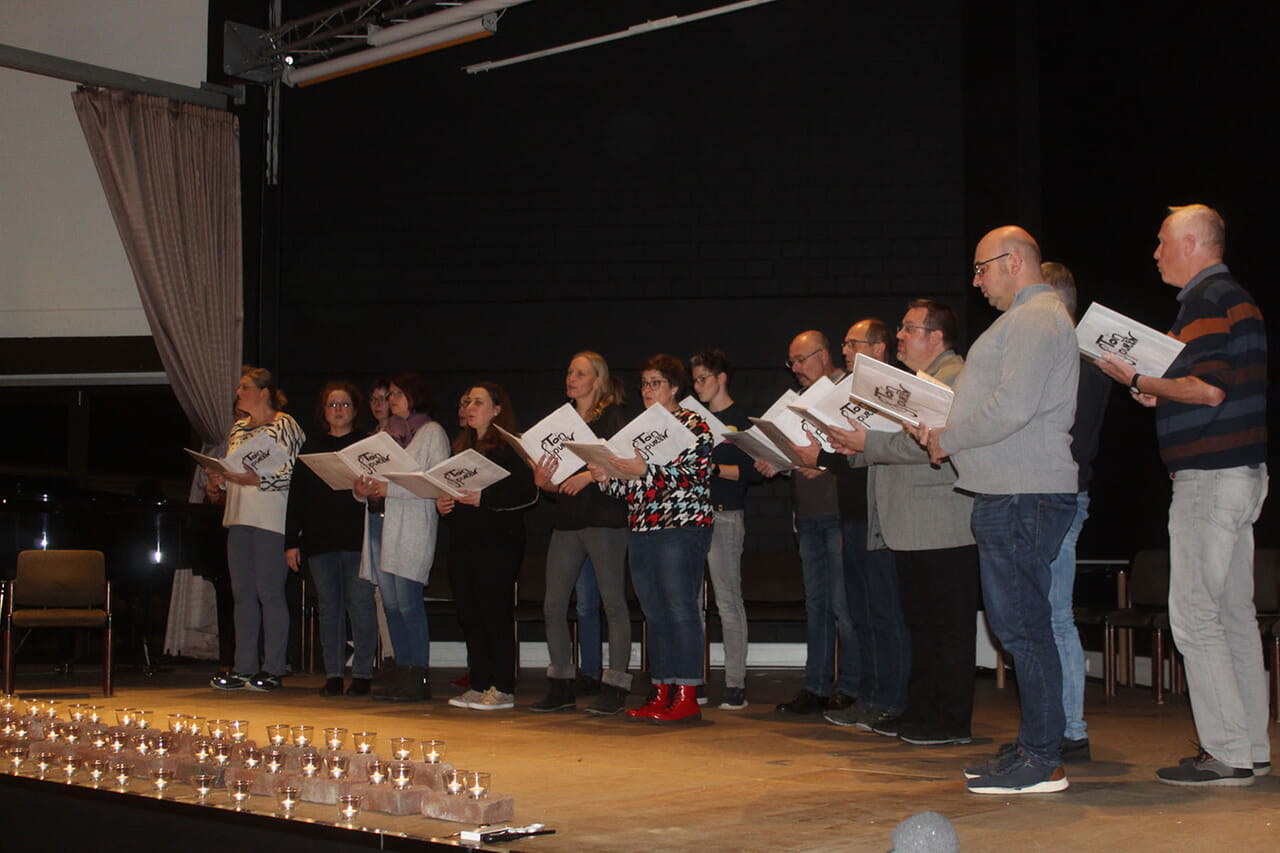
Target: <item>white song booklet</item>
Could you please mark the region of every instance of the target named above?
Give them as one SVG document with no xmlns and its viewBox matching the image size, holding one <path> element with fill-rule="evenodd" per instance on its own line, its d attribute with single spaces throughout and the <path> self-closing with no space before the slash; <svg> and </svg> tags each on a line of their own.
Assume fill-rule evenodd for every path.
<svg viewBox="0 0 1280 853">
<path fill-rule="evenodd" d="M 860 353 L 855 358 L 850 395 L 854 400 L 870 407 L 883 414 L 913 426 L 923 423 L 931 428 L 945 426 L 954 397 L 952 389 L 929 376 L 910 373 Z"/>
<path fill-rule="evenodd" d="M 566 441 L 565 446 L 586 462 L 604 468 L 614 479 L 641 479 L 618 470 L 611 461 L 613 457 L 625 459 L 633 458 L 637 452 L 648 465 L 667 465 L 689 448 L 694 446 L 697 440 L 693 433 L 663 406 L 655 404 L 650 406 L 607 441 L 598 438 L 589 442 Z"/>
<path fill-rule="evenodd" d="M 1081 319 L 1076 330 L 1079 350 L 1091 359 L 1096 359 L 1106 352 L 1130 363 L 1140 374 L 1158 377 L 1162 377 L 1186 345 L 1178 340 L 1094 302 Z"/>
<path fill-rule="evenodd" d="M 384 472 L 385 479 L 402 487 L 422 498 L 437 498 L 443 494 L 458 498 L 463 497 L 464 491 L 479 492 L 488 486 L 510 476 L 510 472 L 490 460 L 474 449 L 468 449 L 447 459 L 424 472 Z"/>
<path fill-rule="evenodd" d="M 557 486 L 584 466 L 583 460 L 565 446 L 565 442 L 587 442 L 597 438 L 572 404 L 566 403 L 517 436 L 495 425 L 494 426 L 502 436 L 530 466 L 534 467 L 542 456 L 549 455 L 557 458 L 558 466 L 552 478 L 552 483 Z"/>
<path fill-rule="evenodd" d="M 286 463 L 287 451 L 264 431 L 256 434 L 240 445 L 223 459 L 213 457 L 185 448 L 185 452 L 199 463 L 202 467 L 209 468 L 225 473 L 239 474 L 247 473 L 251 470 L 259 474 L 268 474 L 282 469 Z"/>
<path fill-rule="evenodd" d="M 334 490 L 351 490 L 357 477 L 366 476 L 385 481 L 387 472 L 412 470 L 418 467 L 418 461 L 387 434 L 379 432 L 337 451 L 318 453 L 302 454 L 298 457 Z"/>
</svg>

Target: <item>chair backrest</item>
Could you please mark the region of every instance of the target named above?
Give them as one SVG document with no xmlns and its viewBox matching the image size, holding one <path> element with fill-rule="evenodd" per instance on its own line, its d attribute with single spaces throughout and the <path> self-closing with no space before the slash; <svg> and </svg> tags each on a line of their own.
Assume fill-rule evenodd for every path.
<svg viewBox="0 0 1280 853">
<path fill-rule="evenodd" d="M 1135 554 L 1131 564 L 1131 571 L 1128 584 L 1129 598 L 1133 606 L 1164 608 L 1168 606 L 1170 578 L 1170 562 L 1168 550 L 1144 550 Z"/>
<path fill-rule="evenodd" d="M 783 552 L 746 552 L 741 557 L 741 590 L 745 602 L 762 604 L 782 604 L 801 603 L 805 601 L 802 569 L 798 554 L 793 551 Z"/>
<path fill-rule="evenodd" d="M 1254 556 L 1254 602 L 1257 613 L 1273 613 L 1280 612 L 1280 549 L 1256 549 Z"/>
<path fill-rule="evenodd" d="M 522 602 L 542 602 L 546 593 L 546 552 L 525 553 L 516 580 L 516 600 Z"/>
<path fill-rule="evenodd" d="M 104 554 L 100 551 L 78 550 L 26 550 L 18 555 L 16 576 L 13 587 L 13 605 L 37 606 L 63 608 L 89 607 L 104 604 L 106 579 Z"/>
</svg>

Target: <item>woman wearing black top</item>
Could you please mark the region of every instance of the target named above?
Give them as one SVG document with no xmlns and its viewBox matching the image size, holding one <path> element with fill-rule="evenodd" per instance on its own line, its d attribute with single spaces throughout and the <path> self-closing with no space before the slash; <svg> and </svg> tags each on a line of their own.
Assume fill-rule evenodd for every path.
<svg viewBox="0 0 1280 853">
<path fill-rule="evenodd" d="M 530 470 L 492 426 L 496 424 L 511 433 L 517 430 L 514 412 L 507 394 L 497 383 L 479 382 L 468 391 L 466 408 L 467 425 L 453 442 L 454 454 L 473 448 L 511 473 L 479 493 L 467 492 L 464 498 L 439 497 L 435 505 L 450 525 L 448 567 L 467 647 L 472 688 L 448 702 L 452 706 L 484 711 L 513 708 L 515 678 L 513 604 L 514 583 L 523 557 L 525 534 L 522 510 L 537 502 L 538 495 Z"/>
<path fill-rule="evenodd" d="M 335 490 L 329 487 L 306 465 L 295 467 L 286 517 L 285 556 L 291 570 L 299 572 L 304 554 L 317 596 L 322 654 L 327 678 L 320 695 L 337 696 L 343 693 L 347 633 L 346 618 L 350 619 L 353 642 L 352 681 L 346 693 L 353 695 L 369 694 L 377 636 L 374 585 L 358 578 L 363 530 L 364 507 L 345 490 Z M 327 384 L 319 397 L 318 420 L 327 432 L 309 436 L 301 453 L 337 452 L 366 436 L 352 427 L 361 406 L 361 393 L 350 383 L 338 381 Z"/>
<path fill-rule="evenodd" d="M 558 465 L 555 457 L 545 456 L 534 471 L 535 483 L 556 501 L 552 535 L 547 555 L 544 615 L 550 663 L 548 668 L 549 690 L 545 698 L 529 706 L 532 712 L 552 712 L 575 707 L 574 670 L 566 611 L 585 559 L 591 557 L 609 625 L 609 664 L 603 673 L 601 695 L 586 711 L 602 717 L 622 712 L 632 682 L 628 671 L 631 648 L 630 616 L 626 599 L 625 572 L 627 517 L 625 502 L 593 486 L 591 474 L 585 469 L 564 480 L 557 488 L 551 481 Z M 572 357 L 565 378 L 566 395 L 597 436 L 608 439 L 627 423 L 627 418 L 603 356 L 586 350 Z"/>
</svg>

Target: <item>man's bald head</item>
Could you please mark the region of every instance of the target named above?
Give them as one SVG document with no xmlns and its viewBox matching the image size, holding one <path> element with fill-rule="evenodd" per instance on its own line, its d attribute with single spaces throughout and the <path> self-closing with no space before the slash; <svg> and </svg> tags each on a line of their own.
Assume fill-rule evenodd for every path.
<svg viewBox="0 0 1280 853">
<path fill-rule="evenodd" d="M 1018 292 L 1024 288 L 1042 281 L 1040 272 L 1041 254 L 1037 241 L 1022 227 L 1009 225 L 994 229 L 986 234 L 979 242 L 974 254 L 974 286 L 979 287 L 990 303 L 1000 311 L 1008 310 Z"/>
</svg>

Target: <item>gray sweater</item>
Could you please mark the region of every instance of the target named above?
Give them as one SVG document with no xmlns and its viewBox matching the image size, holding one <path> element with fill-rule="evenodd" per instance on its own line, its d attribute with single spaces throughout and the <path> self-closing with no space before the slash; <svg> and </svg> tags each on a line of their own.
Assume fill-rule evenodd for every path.
<svg viewBox="0 0 1280 853">
<path fill-rule="evenodd" d="M 955 387 L 956 394 L 946 430 L 939 439 L 942 450 L 951 455 L 958 473 L 957 487 L 977 494 L 1076 493 L 1078 472 L 1070 450 L 1070 431 L 1074 421 L 1079 365 L 1078 349 L 1073 324 L 1063 305 L 1047 284 L 1030 285 L 1017 293 L 1011 307 L 973 343 Z"/>
</svg>

